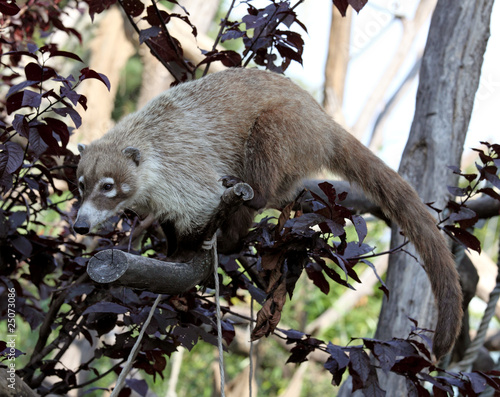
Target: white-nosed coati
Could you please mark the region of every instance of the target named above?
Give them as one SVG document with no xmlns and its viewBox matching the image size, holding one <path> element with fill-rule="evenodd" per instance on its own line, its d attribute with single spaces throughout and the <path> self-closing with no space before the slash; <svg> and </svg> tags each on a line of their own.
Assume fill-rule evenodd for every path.
<svg viewBox="0 0 500 397">
<path fill-rule="evenodd" d="M 459 332 L 462 316 L 460 284 L 452 256 L 432 217 L 413 189 L 396 173 L 326 114 L 311 96 L 288 79 L 275 73 L 248 69 L 230 69 L 173 88 L 149 102 L 143 109 L 127 116 L 100 139 L 80 148 L 82 155 L 78 170 L 78 184 L 83 201 L 73 228 L 80 233 L 87 233 L 111 216 L 126 208 L 145 214 L 152 214 L 167 226 L 167 234 L 178 239 L 180 244 L 200 241 L 204 229 L 213 217 L 224 188 L 219 181 L 222 176 L 233 176 L 251 185 L 257 194 L 250 205 L 241 206 L 225 223 L 218 238 L 218 247 L 227 252 L 248 232 L 256 209 L 275 206 L 292 199 L 300 182 L 324 166 L 347 180 L 358 183 L 370 198 L 380 206 L 388 217 L 397 222 L 423 259 L 437 303 L 439 313 L 433 349 L 438 358 L 450 350 Z"/>
</svg>

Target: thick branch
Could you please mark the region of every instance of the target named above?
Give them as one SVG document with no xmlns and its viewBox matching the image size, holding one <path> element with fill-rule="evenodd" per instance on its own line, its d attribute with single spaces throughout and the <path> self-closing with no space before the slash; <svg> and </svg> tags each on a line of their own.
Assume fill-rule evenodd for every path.
<svg viewBox="0 0 500 397">
<path fill-rule="evenodd" d="M 192 288 L 208 277 L 212 269 L 211 252 L 205 250 L 197 255 L 190 261 L 183 263 L 165 262 L 151 258 L 131 254 L 117 250 L 109 249 L 97 253 L 89 262 L 87 271 L 91 279 L 99 283 L 115 283 L 132 288 L 148 290 L 155 293 L 174 294 L 185 292 Z"/>
<path fill-rule="evenodd" d="M 353 185 L 346 181 L 328 180 L 326 182 L 331 183 L 338 193 L 344 192 L 348 193 L 347 198 L 343 201 L 343 205 L 354 210 L 355 212 L 363 214 L 368 213 L 373 215 L 381 219 L 390 225 L 390 221 L 385 217 L 380 207 L 371 201 L 357 185 Z M 494 199 L 489 196 L 482 194 L 477 198 L 467 202 L 467 207 L 472 210 L 477 214 L 479 219 L 488 219 L 500 215 L 500 201 Z M 301 189 L 305 188 L 326 199 L 326 196 L 317 185 L 325 180 L 309 179 L 311 180 L 304 180 Z"/>
<path fill-rule="evenodd" d="M 368 198 L 366 196 L 359 186 L 350 183 L 346 181 L 330 180 L 325 181 L 330 183 L 338 193 L 346 192 L 348 193 L 346 199 L 341 203 L 346 207 L 351 209 L 360 214 L 369 213 L 383 220 L 390 225 L 390 221 L 385 216 L 379 206 L 374 203 Z M 324 180 L 309 179 L 303 181 L 301 189 L 304 188 L 314 193 L 327 200 L 326 196 L 318 186 L 319 183 L 324 182 Z"/>
<path fill-rule="evenodd" d="M 35 392 L 15 373 L 15 367 L 12 372 L 12 366 L 8 368 L 0 368 L 0 397 L 37 397 L 40 395 Z"/>
</svg>

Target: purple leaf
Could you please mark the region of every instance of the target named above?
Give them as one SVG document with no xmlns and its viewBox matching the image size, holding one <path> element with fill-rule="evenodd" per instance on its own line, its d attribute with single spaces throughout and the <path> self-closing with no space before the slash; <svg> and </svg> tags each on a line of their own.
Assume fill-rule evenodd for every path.
<svg viewBox="0 0 500 397">
<path fill-rule="evenodd" d="M 98 80 L 104 83 L 108 89 L 109 92 L 110 88 L 110 83 L 108 78 L 103 74 L 97 72 L 89 68 L 83 68 L 80 73 L 79 80 L 82 81 L 89 78 L 93 78 Z"/>
<path fill-rule="evenodd" d="M 448 191 L 454 196 L 458 197 L 462 197 L 467 195 L 468 190 L 467 188 L 463 188 L 451 186 L 447 186 Z"/>
<path fill-rule="evenodd" d="M 144 10 L 145 7 L 143 3 L 139 0 L 125 0 L 121 3 L 123 7 L 123 8 L 128 15 L 132 17 L 136 17 L 140 15 Z"/>
<path fill-rule="evenodd" d="M 466 230 L 455 226 L 447 225 L 443 228 L 454 237 L 461 243 L 466 247 L 474 250 L 480 253 L 481 249 L 480 241 L 473 235 Z"/>
<path fill-rule="evenodd" d="M 126 379 L 126 383 L 129 388 L 133 390 L 141 396 L 144 397 L 148 394 L 148 386 L 145 380 L 141 379 L 135 379 L 131 378 L 133 379 Z"/>
<path fill-rule="evenodd" d="M 344 252 L 344 257 L 347 259 L 354 259 L 367 253 L 373 251 L 373 247 L 372 247 L 367 244 L 359 244 L 355 242 L 348 242 Z"/>
<path fill-rule="evenodd" d="M 83 63 L 83 61 L 78 55 L 71 52 L 55 50 L 50 52 L 50 57 L 53 57 L 60 56 L 72 59 Z"/>
<path fill-rule="evenodd" d="M 126 313 L 130 311 L 127 307 L 111 302 L 99 302 L 90 306 L 82 313 L 83 315 L 91 313 L 109 313 L 122 314 Z"/>
<path fill-rule="evenodd" d="M 365 259 L 362 259 L 361 262 L 362 262 L 369 266 L 373 271 L 377 278 L 381 284 L 382 285 L 378 288 L 381 289 L 388 299 L 389 297 L 389 290 L 382 279 L 378 274 L 374 265 L 369 261 Z"/>
<path fill-rule="evenodd" d="M 500 180 L 496 173 L 485 172 L 485 178 L 494 186 L 499 189 L 500 189 Z"/>
<path fill-rule="evenodd" d="M 116 0 L 86 0 L 89 6 L 89 13 L 92 20 L 93 21 L 96 13 L 99 14 L 110 7 L 111 6 L 116 3 Z"/>
<path fill-rule="evenodd" d="M 30 128 L 29 135 L 29 141 L 30 147 L 34 152 L 36 156 L 40 156 L 42 154 L 47 150 L 49 146 L 44 141 L 40 135 L 37 129 L 38 128 Z"/>
<path fill-rule="evenodd" d="M 468 373 L 467 376 L 469 378 L 473 391 L 478 395 L 485 390 L 485 389 L 487 385 L 486 379 L 481 375 L 477 373 Z"/>
<path fill-rule="evenodd" d="M 374 355 L 378 360 L 380 364 L 381 369 L 387 374 L 390 370 L 394 364 L 396 360 L 396 354 L 391 346 L 384 343 L 375 343 L 372 351 Z"/>
<path fill-rule="evenodd" d="M 152 38 L 157 37 L 160 32 L 161 32 L 161 28 L 158 26 L 152 26 L 152 27 L 140 31 L 139 38 L 140 44 L 142 44 L 146 41 Z"/>
<path fill-rule="evenodd" d="M 348 0 L 348 1 L 352 8 L 353 7 L 355 11 L 359 13 L 361 9 L 365 6 L 368 0 Z"/>
<path fill-rule="evenodd" d="M 367 226 L 365 221 L 364 218 L 359 215 L 352 215 L 351 219 L 357 233 L 359 241 L 360 246 L 361 245 L 367 235 Z"/>
<path fill-rule="evenodd" d="M 454 213 L 450 213 L 450 221 L 453 222 L 459 223 L 462 228 L 466 228 L 471 227 L 478 221 L 478 217 L 476 213 L 472 210 L 466 207 L 460 207 L 459 211 Z"/>
<path fill-rule="evenodd" d="M 82 123 L 82 121 L 81 117 L 76 110 L 68 106 L 69 107 L 57 108 L 53 108 L 53 111 L 57 114 L 64 117 L 68 115 L 69 115 L 73 122 L 76 128 L 80 127 Z"/>
<path fill-rule="evenodd" d="M 17 143 L 9 141 L 5 143 L 5 149 L 8 154 L 8 158 L 6 166 L 6 171 L 9 173 L 13 173 L 19 169 L 22 165 L 24 157 L 24 151 L 22 147 Z"/>
<path fill-rule="evenodd" d="M 11 87 L 10 88 L 7 94 L 7 96 L 9 96 L 16 92 L 17 92 L 27 87 L 33 86 L 40 83 L 38 82 L 40 81 L 29 80 L 25 80 L 27 81 L 24 81 Z"/>
<path fill-rule="evenodd" d="M 22 90 L 21 92 L 17 92 L 7 97 L 6 104 L 7 114 L 10 114 L 15 111 L 21 108 L 23 99 L 24 93 Z"/>
<path fill-rule="evenodd" d="M 326 295 L 328 295 L 330 288 L 329 284 L 320 268 L 318 264 L 312 263 L 308 263 L 305 268 L 308 278 L 313 281 L 314 285 L 315 285 Z"/>
<path fill-rule="evenodd" d="M 226 31 L 221 37 L 221 42 L 224 42 L 228 40 L 232 40 L 240 38 L 246 35 L 246 33 L 241 31 L 237 28 L 233 28 L 231 29 Z"/>
<path fill-rule="evenodd" d="M 205 59 L 198 64 L 200 65 L 205 64 L 210 62 L 219 61 L 225 66 L 230 67 L 234 67 L 240 65 L 242 60 L 241 55 L 234 51 L 228 50 L 229 51 L 211 52 L 213 51 L 205 53 Z"/>
<path fill-rule="evenodd" d="M 32 245 L 29 240 L 25 237 L 21 235 L 16 235 L 11 241 L 12 244 L 15 249 L 25 257 L 29 257 L 32 251 Z"/>
<path fill-rule="evenodd" d="M 341 15 L 345 17 L 348 5 L 348 1 L 346 0 L 333 0 L 333 3 L 337 8 L 341 14 Z"/>
<path fill-rule="evenodd" d="M 359 389 L 363 389 L 366 385 L 370 374 L 370 361 L 368 356 L 364 350 L 360 348 L 353 348 L 349 350 L 350 354 L 349 371 L 352 377 L 353 387 L 353 392 Z"/>
<path fill-rule="evenodd" d="M 30 57 L 36 60 L 38 60 L 38 57 L 34 54 L 28 51 L 11 51 L 3 54 L 4 55 L 17 56 L 21 56 L 25 55 Z"/>
<path fill-rule="evenodd" d="M 318 186 L 324 193 L 327 197 L 327 198 L 330 203 L 330 204 L 334 204 L 336 200 L 336 196 L 337 197 L 335 188 L 329 183 L 327 182 L 323 182 L 319 184 L 318 185 Z"/>
<path fill-rule="evenodd" d="M 26 220 L 27 218 L 27 212 L 23 211 L 17 211 L 12 213 L 9 217 L 9 221 L 12 229 L 15 230 L 21 226 Z"/>
<path fill-rule="evenodd" d="M 32 91 L 26 90 L 23 93 L 22 106 L 29 106 L 34 108 L 38 108 L 41 104 L 42 96 L 40 93 L 36 93 Z"/>
<path fill-rule="evenodd" d="M 47 67 L 41 67 L 38 63 L 30 62 L 25 67 L 25 73 L 27 80 L 31 80 L 39 82 L 45 81 L 57 75 L 54 69 Z"/>
<path fill-rule="evenodd" d="M 43 119 L 43 120 L 51 130 L 54 133 L 58 135 L 61 140 L 62 146 L 62 147 L 66 147 L 69 141 L 70 134 L 67 125 L 63 122 L 57 119 L 47 117 Z"/>
<path fill-rule="evenodd" d="M 494 190 L 491 188 L 490 188 L 486 187 L 488 188 L 483 188 L 477 191 L 480 193 L 483 193 L 499 201 L 500 201 L 500 194 L 499 194 Z"/>
<path fill-rule="evenodd" d="M 80 94 L 79 94 L 72 89 L 66 86 L 61 86 L 60 90 L 60 94 L 62 98 L 66 97 L 67 98 L 76 106 L 79 100 L 80 96 Z"/>
<path fill-rule="evenodd" d="M 16 131 L 22 136 L 26 138 L 29 136 L 29 125 L 25 117 L 25 115 L 19 114 L 15 114 L 12 124 Z"/>
<path fill-rule="evenodd" d="M 5 0 L 0 0 L 0 13 L 5 14 L 3 15 L 13 16 L 17 14 L 20 10 L 20 8 L 16 5 L 14 1 L 8 2 Z"/>
</svg>

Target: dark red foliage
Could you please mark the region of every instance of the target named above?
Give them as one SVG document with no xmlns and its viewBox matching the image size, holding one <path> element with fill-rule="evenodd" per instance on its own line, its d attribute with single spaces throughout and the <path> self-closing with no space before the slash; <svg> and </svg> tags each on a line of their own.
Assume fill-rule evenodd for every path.
<svg viewBox="0 0 500 397">
<path fill-rule="evenodd" d="M 478 173 L 463 174 L 458 167 L 450 166 L 449 168 L 456 174 L 464 178 L 467 184 L 465 187 L 448 186 L 448 191 L 461 201 L 450 200 L 446 208 L 449 214 L 442 222 L 447 222 L 452 223 L 444 225 L 443 230 L 456 241 L 465 247 L 481 252 L 480 241 L 470 232 L 478 220 L 476 213 L 467 207 L 467 203 L 471 198 L 480 193 L 485 194 L 496 200 L 500 201 L 500 195 L 497 191 L 500 187 L 500 180 L 499 176 L 500 164 L 500 145 L 486 142 L 480 142 L 485 145 L 487 150 L 477 149 L 472 149 L 478 153 L 480 163 L 475 163 Z"/>
<path fill-rule="evenodd" d="M 369 0 L 333 0 L 333 3 L 337 8 L 340 12 L 342 16 L 345 16 L 346 14 L 347 9 L 349 5 L 356 11 L 359 13 L 360 10 L 365 6 L 368 1 Z"/>
</svg>

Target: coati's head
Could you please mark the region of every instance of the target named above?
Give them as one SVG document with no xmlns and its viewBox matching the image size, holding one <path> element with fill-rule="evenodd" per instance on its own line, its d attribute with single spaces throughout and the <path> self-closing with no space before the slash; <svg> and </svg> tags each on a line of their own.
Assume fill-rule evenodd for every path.
<svg viewBox="0 0 500 397">
<path fill-rule="evenodd" d="M 81 158 L 77 172 L 77 179 L 78 187 L 82 200 L 73 228 L 78 234 L 86 234 L 100 225 L 117 213 L 133 205 L 138 188 L 138 168 L 141 161 L 141 155 L 139 149 L 132 147 L 127 147 L 120 150 L 100 141 L 86 146 L 79 143 L 78 148 L 81 154 Z"/>
</svg>

